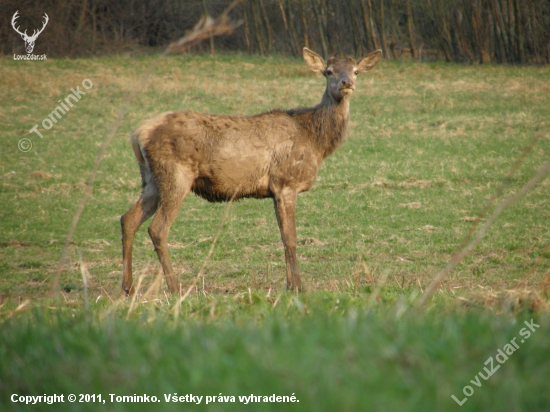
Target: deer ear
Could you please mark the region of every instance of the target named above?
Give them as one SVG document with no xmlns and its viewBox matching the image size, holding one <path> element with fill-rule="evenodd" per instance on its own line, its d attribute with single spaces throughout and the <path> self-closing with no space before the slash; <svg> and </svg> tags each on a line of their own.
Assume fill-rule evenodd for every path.
<svg viewBox="0 0 550 412">
<path fill-rule="evenodd" d="M 303 52 L 303 56 L 305 61 L 307 65 L 311 70 L 315 72 L 320 72 L 322 71 L 327 67 L 322 57 L 316 53 L 305 47 L 304 46 Z"/>
<path fill-rule="evenodd" d="M 370 70 L 375 67 L 378 62 L 381 58 L 382 52 L 381 50 L 377 50 L 367 55 L 360 60 L 357 65 L 358 72 L 362 72 Z"/>
</svg>

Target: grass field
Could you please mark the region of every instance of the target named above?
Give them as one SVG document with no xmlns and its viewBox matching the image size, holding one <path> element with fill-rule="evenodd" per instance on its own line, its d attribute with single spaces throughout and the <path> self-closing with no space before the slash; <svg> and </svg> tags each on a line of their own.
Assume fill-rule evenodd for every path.
<svg viewBox="0 0 550 412">
<path fill-rule="evenodd" d="M 60 276 L 60 303 L 49 298 L 62 247 L 100 145 L 106 139 L 125 100 L 156 57 L 144 55 L 26 62 L 0 58 L 0 131 L 4 137 L 0 160 L 1 193 L 0 248 L 0 406 L 2 410 L 53 410 L 57 405 L 11 403 L 10 395 L 102 394 L 108 408 L 92 403 L 65 403 L 62 409 L 85 410 L 171 409 L 175 410 L 420 411 L 432 410 L 515 411 L 550 409 L 546 378 L 550 375 L 548 298 L 540 286 L 550 270 L 550 251 L 543 251 L 550 238 L 550 180 L 548 176 L 518 202 L 504 210 L 478 247 L 457 266 L 422 310 L 410 307 L 438 270 L 445 266 L 526 146 L 538 135 L 540 139 L 506 184 L 496 203 L 521 189 L 550 155 L 550 69 L 544 67 L 465 66 L 436 63 L 383 62 L 360 78 L 351 105 L 351 126 L 346 144 L 325 161 L 313 190 L 300 195 L 297 209 L 298 259 L 308 293 L 297 296 L 285 290 L 284 256 L 271 200 L 243 200 L 232 205 L 212 204 L 190 194 L 170 232 L 170 251 L 174 267 L 185 291 L 206 261 L 204 276 L 188 296 L 168 296 L 144 224 L 134 244 L 134 277 L 143 281 L 136 299 L 121 297 L 120 217 L 138 197 L 141 181 L 128 136 L 140 121 L 165 111 L 189 109 L 212 113 L 251 114 L 265 110 L 317 104 L 324 89 L 324 79 L 308 70 L 303 61 L 280 57 L 253 57 L 240 55 L 174 56 L 162 60 L 133 101 L 101 164 L 92 195 L 79 222 L 70 247 L 70 261 Z M 490 379 L 471 384 L 490 358 L 516 337 L 520 346 Z M 47 131 L 41 123 L 76 86 L 86 94 Z M 295 395 L 301 402 L 240 404 L 238 395 Z M 158 396 L 161 404 L 111 403 L 109 395 L 144 394 Z M 165 403 L 164 394 L 215 396 L 215 404 Z M 520 332 L 531 319 L 540 326 L 522 344 Z M 475 391 L 461 407 L 450 395 L 462 401 L 466 384 Z M 21 138 L 29 138 L 33 147 L 25 153 L 17 148 Z M 218 403 L 218 394 L 236 397 L 236 402 Z M 529 277 L 521 289 L 513 289 L 528 273 Z M 206 257 L 219 231 L 212 257 Z M 28 131 L 36 124 L 43 137 Z"/>
</svg>

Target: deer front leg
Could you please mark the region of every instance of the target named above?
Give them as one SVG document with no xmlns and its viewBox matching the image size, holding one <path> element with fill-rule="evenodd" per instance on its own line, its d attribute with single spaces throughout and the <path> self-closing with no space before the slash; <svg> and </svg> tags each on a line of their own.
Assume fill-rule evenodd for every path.
<svg viewBox="0 0 550 412">
<path fill-rule="evenodd" d="M 285 252 L 287 283 L 287 288 L 293 290 L 304 291 L 302 286 L 297 263 L 296 252 L 297 237 L 296 235 L 295 216 L 297 193 L 290 189 L 283 189 L 279 194 L 274 197 L 274 205 L 277 219 Z"/>
</svg>

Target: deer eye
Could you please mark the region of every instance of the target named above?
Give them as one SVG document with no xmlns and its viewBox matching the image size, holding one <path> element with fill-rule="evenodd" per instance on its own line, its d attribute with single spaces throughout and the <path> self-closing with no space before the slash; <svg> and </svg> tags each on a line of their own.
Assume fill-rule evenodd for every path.
<svg viewBox="0 0 550 412">
<path fill-rule="evenodd" d="M 357 69 L 354 71 L 355 76 L 356 75 L 358 75 L 358 73 L 359 73 Z"/>
<path fill-rule="evenodd" d="M 332 69 L 327 69 L 325 73 L 328 75 L 332 75 L 333 73 Z"/>
</svg>

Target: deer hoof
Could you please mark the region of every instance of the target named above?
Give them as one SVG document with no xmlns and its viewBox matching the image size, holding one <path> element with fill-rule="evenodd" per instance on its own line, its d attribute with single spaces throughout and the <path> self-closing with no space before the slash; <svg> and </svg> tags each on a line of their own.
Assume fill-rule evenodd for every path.
<svg viewBox="0 0 550 412">
<path fill-rule="evenodd" d="M 128 287 L 124 285 L 122 287 L 122 293 L 127 296 L 130 297 L 134 296 L 135 292 L 133 285 L 129 287 Z"/>
<path fill-rule="evenodd" d="M 301 284 L 296 286 L 296 285 L 287 284 L 287 290 L 303 293 L 305 293 L 305 287 L 302 285 Z"/>
</svg>

